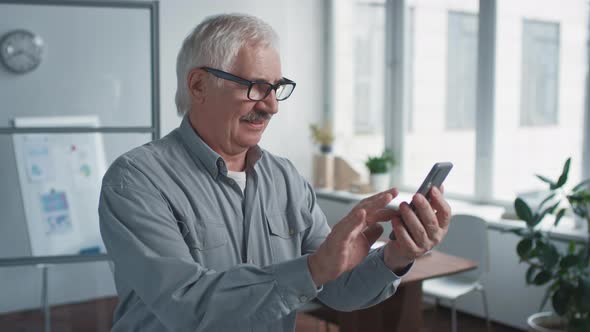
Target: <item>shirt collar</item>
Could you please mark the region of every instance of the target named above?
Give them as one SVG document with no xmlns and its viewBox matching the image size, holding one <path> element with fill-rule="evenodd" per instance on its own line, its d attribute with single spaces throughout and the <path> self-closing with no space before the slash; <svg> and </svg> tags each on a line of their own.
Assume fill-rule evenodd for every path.
<svg viewBox="0 0 590 332">
<path fill-rule="evenodd" d="M 201 163 L 214 179 L 220 174 L 227 175 L 227 168 L 225 162 L 221 156 L 207 145 L 198 134 L 191 124 L 187 113 L 184 117 L 179 128 L 180 134 L 192 157 L 196 161 L 200 161 Z M 262 149 L 257 144 L 255 146 L 249 149 L 246 156 L 246 170 L 253 169 L 257 161 L 261 159 L 263 155 Z"/>
</svg>

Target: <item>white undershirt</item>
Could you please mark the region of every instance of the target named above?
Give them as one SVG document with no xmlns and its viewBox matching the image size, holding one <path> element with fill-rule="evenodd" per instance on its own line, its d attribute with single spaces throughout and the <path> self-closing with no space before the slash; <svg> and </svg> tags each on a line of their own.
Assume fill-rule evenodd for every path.
<svg viewBox="0 0 590 332">
<path fill-rule="evenodd" d="M 246 185 L 246 175 L 245 171 L 239 172 L 229 171 L 228 169 L 227 174 L 227 176 L 235 181 L 238 185 L 242 191 L 244 193 Z"/>
</svg>

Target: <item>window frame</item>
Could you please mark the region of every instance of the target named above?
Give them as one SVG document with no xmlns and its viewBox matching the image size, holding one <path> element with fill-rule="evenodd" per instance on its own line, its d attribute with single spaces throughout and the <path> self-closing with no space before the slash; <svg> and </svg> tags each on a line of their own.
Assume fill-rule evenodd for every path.
<svg viewBox="0 0 590 332">
<path fill-rule="evenodd" d="M 446 197 L 474 203 L 485 203 L 503 206 L 513 205 L 511 201 L 500 200 L 493 198 L 494 181 L 493 177 L 494 169 L 495 120 L 496 50 L 497 0 L 479 0 L 479 14 L 478 18 L 476 111 L 475 124 L 476 141 L 474 195 L 446 193 Z M 385 34 L 386 46 L 386 58 L 385 88 L 389 93 L 385 93 L 383 116 L 385 123 L 390 124 L 384 132 L 385 148 L 392 150 L 396 156 L 403 156 L 406 148 L 404 136 L 409 123 L 410 95 L 411 74 L 410 57 L 411 53 L 409 15 L 411 9 L 407 0 L 386 0 L 386 30 Z M 333 54 L 330 43 L 335 33 L 332 15 L 333 0 L 328 0 L 325 8 L 327 20 L 325 25 L 327 45 L 325 55 L 327 87 L 335 69 L 331 60 Z M 582 167 L 582 178 L 590 178 L 590 102 L 586 102 L 584 112 L 584 131 L 582 159 L 576 167 Z M 330 93 L 327 97 L 324 120 L 329 123 L 334 121 L 332 105 L 334 104 L 334 94 Z M 392 183 L 402 183 L 401 178 L 404 173 L 402 161 L 392 172 Z M 590 98 L 590 83 L 586 83 L 586 99 Z M 405 186 L 398 186 L 399 190 L 408 191 L 414 190 Z M 590 65 L 590 49 L 587 56 Z"/>
<path fill-rule="evenodd" d="M 460 36 L 451 36 L 451 30 L 456 31 L 457 26 L 452 27 L 453 23 L 465 24 L 465 21 L 460 22 L 459 19 L 475 20 L 476 25 L 478 20 L 478 15 L 467 11 L 450 9 L 447 13 L 447 25 L 448 29 L 447 38 L 447 62 L 446 67 L 447 73 L 446 78 L 447 84 L 445 88 L 446 92 L 445 109 L 445 129 L 451 131 L 474 130 L 475 124 L 476 93 L 475 92 L 476 84 L 473 84 L 473 90 L 469 84 L 459 85 L 452 84 L 451 79 L 456 77 L 450 74 L 456 67 L 467 67 L 467 71 L 473 68 L 470 66 L 466 66 L 473 55 L 463 58 L 457 59 L 450 54 L 461 46 L 461 42 L 468 42 Z M 453 98 L 457 93 L 456 89 L 463 90 L 463 95 L 460 97 L 469 97 L 473 91 L 472 107 L 463 107 L 455 105 L 457 98 Z M 477 63 L 474 63 L 474 72 L 470 72 L 468 76 L 474 75 L 473 79 L 477 80 Z M 456 115 L 460 118 L 458 122 L 453 119 Z M 477 31 L 473 36 L 477 43 Z M 456 45 L 450 45 L 454 42 L 458 42 Z M 475 54 L 475 61 L 477 62 L 477 54 Z M 473 49 L 477 52 L 477 46 Z M 470 83 L 468 81 L 461 83 Z"/>
<path fill-rule="evenodd" d="M 561 33 L 562 27 L 560 22 L 554 22 L 545 20 L 535 19 L 523 18 L 521 27 L 522 31 L 521 45 L 522 49 L 521 56 L 521 69 L 520 112 L 520 116 L 519 127 L 526 127 L 554 126 L 559 125 L 559 115 L 560 111 L 559 107 L 560 99 L 560 70 Z M 553 25 L 556 29 L 556 45 L 557 47 L 555 55 L 555 75 L 554 79 L 555 83 L 554 92 L 554 99 L 550 106 L 552 111 L 550 120 L 537 120 L 539 114 L 535 113 L 533 105 L 537 105 L 536 101 L 531 104 L 526 96 L 529 96 L 525 92 L 530 92 L 531 86 L 528 82 L 534 78 L 527 75 L 531 75 L 531 67 L 527 66 L 527 60 L 525 54 L 528 55 L 530 50 L 525 47 L 527 38 L 534 39 L 535 36 L 527 36 L 526 32 L 530 33 L 533 25 L 547 25 Z M 533 55 L 538 52 L 532 52 Z"/>
</svg>

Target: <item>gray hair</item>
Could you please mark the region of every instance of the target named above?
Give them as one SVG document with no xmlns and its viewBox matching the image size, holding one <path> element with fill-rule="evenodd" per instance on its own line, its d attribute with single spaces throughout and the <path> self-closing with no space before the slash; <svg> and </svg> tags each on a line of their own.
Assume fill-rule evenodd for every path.
<svg viewBox="0 0 590 332">
<path fill-rule="evenodd" d="M 184 40 L 177 58 L 176 72 L 177 76 L 177 89 L 175 99 L 178 114 L 182 116 L 191 110 L 191 98 L 188 90 L 187 79 L 189 72 L 196 68 L 206 66 L 230 72 L 232 66 L 239 51 L 246 44 L 255 46 L 272 47 L 278 50 L 279 37 L 270 25 L 256 17 L 242 14 L 225 14 L 208 17 L 196 27 Z M 214 78 L 217 84 L 221 84 L 220 79 Z"/>
</svg>

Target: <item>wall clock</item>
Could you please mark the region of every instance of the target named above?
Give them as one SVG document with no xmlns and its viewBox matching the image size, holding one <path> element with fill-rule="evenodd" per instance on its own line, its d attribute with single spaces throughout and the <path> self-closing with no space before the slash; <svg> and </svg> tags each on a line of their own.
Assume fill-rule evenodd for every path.
<svg viewBox="0 0 590 332">
<path fill-rule="evenodd" d="M 0 61 L 6 69 L 17 74 L 22 74 L 30 72 L 37 68 L 41 62 L 43 56 L 44 44 L 40 36 L 26 30 L 19 29 L 11 31 L 3 35 L 0 40 Z"/>
</svg>

